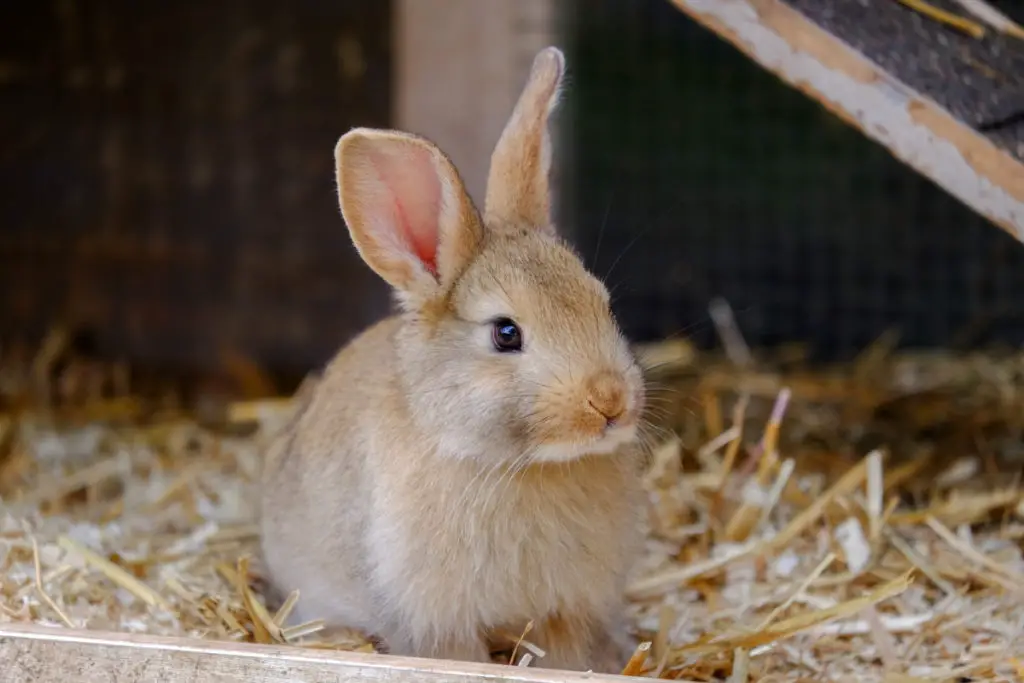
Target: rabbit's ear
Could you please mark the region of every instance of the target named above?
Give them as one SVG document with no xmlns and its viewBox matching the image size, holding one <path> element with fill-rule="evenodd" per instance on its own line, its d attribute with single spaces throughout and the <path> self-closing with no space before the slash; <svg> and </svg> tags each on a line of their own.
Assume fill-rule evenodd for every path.
<svg viewBox="0 0 1024 683">
<path fill-rule="evenodd" d="M 452 284 L 475 253 L 483 236 L 480 219 L 453 164 L 435 145 L 419 137 L 398 132 L 356 128 L 342 136 L 335 150 L 337 179 L 340 207 L 357 250 L 371 268 L 408 300 L 410 296 L 417 299 L 439 293 Z"/>
<path fill-rule="evenodd" d="M 486 194 L 484 213 L 486 224 L 496 226 L 533 227 L 551 230 L 549 174 L 551 162 L 551 146 L 548 128 L 548 119 L 557 102 L 564 69 L 564 57 L 561 51 L 553 46 L 540 51 L 534 60 L 529 78 L 492 155 Z"/>
</svg>

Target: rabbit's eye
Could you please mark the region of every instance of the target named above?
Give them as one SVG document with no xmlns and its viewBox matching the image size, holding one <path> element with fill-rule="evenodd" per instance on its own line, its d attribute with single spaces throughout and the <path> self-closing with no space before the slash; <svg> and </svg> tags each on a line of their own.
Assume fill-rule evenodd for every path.
<svg viewBox="0 0 1024 683">
<path fill-rule="evenodd" d="M 522 347 L 522 334 L 515 322 L 507 318 L 501 318 L 493 321 L 492 332 L 492 341 L 496 350 L 500 352 L 514 352 L 521 351 Z"/>
</svg>

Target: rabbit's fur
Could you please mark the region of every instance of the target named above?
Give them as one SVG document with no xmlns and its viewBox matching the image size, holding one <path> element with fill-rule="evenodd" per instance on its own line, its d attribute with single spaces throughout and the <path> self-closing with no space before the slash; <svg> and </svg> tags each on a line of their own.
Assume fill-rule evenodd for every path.
<svg viewBox="0 0 1024 683">
<path fill-rule="evenodd" d="M 362 333 L 335 357 L 293 421 L 266 453 L 262 500 L 263 556 L 277 591 L 301 590 L 295 620 L 325 618 L 330 625 L 357 628 L 383 638 L 393 654 L 485 661 L 498 631 L 518 633 L 533 620 L 529 639 L 547 650 L 540 667 L 620 671 L 629 653 L 621 606 L 625 575 L 637 548 L 641 493 L 635 442 L 644 393 L 640 371 L 610 312 L 606 289 L 557 236 L 550 221 L 548 120 L 565 67 L 560 51 L 549 47 L 536 57 L 529 81 L 493 154 L 483 217 L 476 211 L 450 161 L 429 141 L 400 132 L 354 129 L 340 139 L 336 151 L 340 206 L 353 240 L 364 260 L 396 290 L 400 312 Z M 522 331 L 522 352 L 498 353 L 492 339 L 495 318 L 513 319 Z"/>
</svg>

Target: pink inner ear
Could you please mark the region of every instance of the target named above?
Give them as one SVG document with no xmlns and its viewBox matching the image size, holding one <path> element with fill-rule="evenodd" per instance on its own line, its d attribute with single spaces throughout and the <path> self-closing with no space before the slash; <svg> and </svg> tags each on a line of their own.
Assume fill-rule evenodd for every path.
<svg viewBox="0 0 1024 683">
<path fill-rule="evenodd" d="M 430 151 L 414 145 L 404 145 L 398 148 L 376 156 L 375 164 L 390 194 L 392 214 L 396 236 L 427 271 L 436 277 L 442 185 Z"/>
<path fill-rule="evenodd" d="M 402 233 L 417 257 L 432 275 L 437 276 L 437 233 L 436 218 L 433 223 L 433 227 L 425 226 L 410 220 L 403 208 L 402 204 L 396 199 L 393 205 L 394 212 Z M 433 215 L 437 215 L 439 202 L 434 202 Z"/>
</svg>

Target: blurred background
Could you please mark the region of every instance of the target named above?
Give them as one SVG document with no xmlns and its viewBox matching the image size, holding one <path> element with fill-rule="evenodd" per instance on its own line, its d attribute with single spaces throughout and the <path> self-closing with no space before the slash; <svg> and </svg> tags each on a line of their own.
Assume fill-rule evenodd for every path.
<svg viewBox="0 0 1024 683">
<path fill-rule="evenodd" d="M 716 296 L 728 301 L 750 346 L 761 348 L 800 343 L 812 358 L 841 361 L 893 328 L 908 347 L 1018 346 L 1024 339 L 1019 292 L 1024 290 L 1024 252 L 1017 243 L 798 91 L 793 90 L 663 0 L 397 0 L 393 2 L 236 0 L 164 3 L 135 0 L 6 0 L 0 13 L 0 341 L 7 354 L 31 354 L 58 329 L 79 352 L 179 374 L 216 372 L 225 367 L 257 367 L 286 390 L 389 307 L 385 286 L 355 257 L 337 207 L 331 157 L 336 139 L 351 126 L 397 127 L 430 136 L 450 153 L 479 198 L 489 154 L 538 48 L 554 42 L 568 53 L 569 78 L 564 105 L 557 115 L 559 218 L 563 230 L 615 291 L 616 308 L 629 336 L 640 342 L 682 336 L 705 348 L 718 343 L 707 307 Z"/>
</svg>

